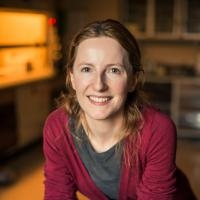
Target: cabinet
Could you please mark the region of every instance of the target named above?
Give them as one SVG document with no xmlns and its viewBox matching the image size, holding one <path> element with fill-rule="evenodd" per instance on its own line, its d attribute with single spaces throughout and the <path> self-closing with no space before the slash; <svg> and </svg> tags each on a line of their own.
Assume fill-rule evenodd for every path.
<svg viewBox="0 0 200 200">
<path fill-rule="evenodd" d="M 183 15 L 183 37 L 187 39 L 200 39 L 200 22 L 199 24 L 200 18 L 200 1 L 198 0 L 185 0 L 184 6 L 183 9 L 183 13 L 186 15 Z"/>
<path fill-rule="evenodd" d="M 18 86 L 1 89 L 0 92 L 1 97 L 0 102 L 0 118 L 1 122 L 0 127 L 0 160 L 5 156 L 9 155 L 22 148 L 42 138 L 42 131 L 44 124 L 45 119 L 50 111 L 51 101 L 51 93 L 50 80 L 41 80 L 34 82 L 25 84 Z"/>
<path fill-rule="evenodd" d="M 2 155 L 6 150 L 7 149 L 9 149 L 16 145 L 17 141 L 17 136 L 16 125 L 17 127 L 16 118 L 16 114 L 14 98 L 14 92 L 12 89 L 8 89 L 6 90 L 2 90 L 0 94 L 1 98 L 0 99 L 0 140 L 0 158 Z"/>
<path fill-rule="evenodd" d="M 39 138 L 41 138 L 44 121 L 48 114 L 50 109 L 50 89 L 48 81 L 41 81 L 39 82 L 33 83 L 26 85 L 21 86 L 16 88 L 15 91 L 15 101 L 17 125 L 17 134 L 18 138 L 17 143 L 18 147 L 24 146 L 38 139 Z"/>
<path fill-rule="evenodd" d="M 182 136 L 187 137 L 185 136 L 197 137 L 195 136 L 200 137 L 200 84 L 195 82 L 191 83 L 187 82 L 182 82 L 184 83 L 178 82 L 180 83 L 176 83 L 175 88 L 174 95 L 176 95 L 177 102 L 176 103 L 173 107 L 177 107 L 177 113 L 174 117 L 175 120 L 178 127 L 178 129 Z"/>
<path fill-rule="evenodd" d="M 129 28 L 133 30 L 133 31 L 137 33 L 141 36 L 146 34 L 148 32 L 147 27 L 147 22 L 146 24 L 148 12 L 147 7 L 147 0 L 136 0 L 132 1 L 130 0 L 126 0 L 125 5 L 125 9 L 124 14 L 125 22 Z"/>
<path fill-rule="evenodd" d="M 52 40 L 50 37 L 50 32 L 53 28 L 48 25 L 48 14 L 44 12 L 37 12 L 29 10 L 20 10 L 4 9 L 0 9 L 0 20 L 1 18 L 0 31 L 0 75 L 7 76 L 13 74 L 17 75 L 21 74 L 26 75 L 27 72 L 35 71 L 39 71 L 52 68 L 52 57 L 50 51 L 52 47 L 50 47 Z"/>
<path fill-rule="evenodd" d="M 124 21 L 127 26 L 137 37 L 142 39 L 146 38 L 169 39 L 200 39 L 200 24 L 199 26 L 200 14 L 199 10 L 200 8 L 200 1 L 196 0 L 167 0 L 163 1 L 159 0 L 126 0 L 125 2 Z"/>
<path fill-rule="evenodd" d="M 163 79 L 156 77 L 148 77 L 145 89 L 149 94 L 152 101 L 152 104 L 159 108 L 165 113 L 171 116 L 177 127 L 178 135 L 179 137 L 194 138 L 200 138 L 200 78 L 178 78 L 180 79 L 172 78 L 167 78 Z"/>
</svg>

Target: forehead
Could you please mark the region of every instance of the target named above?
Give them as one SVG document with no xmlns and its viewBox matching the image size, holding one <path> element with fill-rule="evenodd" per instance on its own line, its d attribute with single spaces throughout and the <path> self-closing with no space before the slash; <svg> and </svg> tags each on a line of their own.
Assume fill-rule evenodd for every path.
<svg viewBox="0 0 200 200">
<path fill-rule="evenodd" d="M 98 53 L 100 57 L 101 54 L 107 55 L 107 57 L 111 57 L 109 58 L 115 57 L 115 59 L 127 57 L 127 53 L 126 51 L 121 45 L 118 41 L 112 38 L 104 36 L 100 37 L 98 37 L 86 39 L 84 40 L 78 45 L 76 53 L 76 57 L 90 56 L 95 54 L 96 57 L 96 54 L 94 53 Z"/>
<path fill-rule="evenodd" d="M 100 37 L 95 37 L 84 39 L 84 40 L 80 42 L 79 47 L 82 46 L 93 45 L 107 43 L 111 44 L 111 45 L 116 47 L 120 47 L 122 48 L 120 44 L 116 39 L 106 36 L 98 36 Z"/>
</svg>

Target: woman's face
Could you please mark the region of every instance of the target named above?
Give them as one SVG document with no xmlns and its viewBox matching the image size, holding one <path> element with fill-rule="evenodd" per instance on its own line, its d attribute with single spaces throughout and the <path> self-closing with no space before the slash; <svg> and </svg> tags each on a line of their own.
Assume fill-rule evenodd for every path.
<svg viewBox="0 0 200 200">
<path fill-rule="evenodd" d="M 127 92 L 134 90 L 136 84 L 128 84 L 128 71 L 127 69 L 129 65 L 127 53 L 117 41 L 111 38 L 107 37 L 99 37 L 95 38 L 87 39 L 80 43 L 77 49 L 77 52 L 73 67 L 73 70 L 70 76 L 71 78 L 72 85 L 76 93 L 78 101 L 88 120 L 106 120 L 110 119 L 123 118 L 123 114 L 124 106 L 127 96 Z"/>
</svg>

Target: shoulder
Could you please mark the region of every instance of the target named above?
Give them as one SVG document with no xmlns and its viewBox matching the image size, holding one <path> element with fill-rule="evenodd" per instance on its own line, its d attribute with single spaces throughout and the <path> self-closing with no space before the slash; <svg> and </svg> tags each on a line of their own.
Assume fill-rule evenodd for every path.
<svg viewBox="0 0 200 200">
<path fill-rule="evenodd" d="M 54 110 L 48 115 L 45 123 L 48 123 L 60 121 L 66 121 L 64 120 L 68 119 L 67 113 L 64 107 L 60 107 Z"/>
<path fill-rule="evenodd" d="M 173 121 L 170 117 L 170 116 L 162 112 L 158 109 L 154 107 L 145 107 L 142 111 L 143 120 L 144 124 L 144 127 L 148 127 L 149 129 L 151 126 L 151 130 L 158 129 L 156 128 L 160 128 L 165 129 L 163 128 L 175 129 L 175 125 Z"/>
<path fill-rule="evenodd" d="M 60 107 L 52 111 L 47 117 L 45 121 L 43 130 L 44 134 L 48 134 L 48 132 L 51 132 L 55 137 L 59 135 L 62 135 L 68 128 L 68 115 L 64 107 Z"/>
<path fill-rule="evenodd" d="M 166 114 L 165 114 L 158 109 L 153 107 L 147 107 L 142 111 L 143 121 L 143 126 L 141 132 L 141 136 L 143 143 L 143 145 L 147 147 L 149 144 L 149 143 L 153 144 L 152 143 L 158 144 L 158 142 L 163 143 L 164 141 L 166 142 L 173 143 L 173 145 L 175 145 L 177 136 L 176 129 L 176 127 L 172 119 Z"/>
</svg>

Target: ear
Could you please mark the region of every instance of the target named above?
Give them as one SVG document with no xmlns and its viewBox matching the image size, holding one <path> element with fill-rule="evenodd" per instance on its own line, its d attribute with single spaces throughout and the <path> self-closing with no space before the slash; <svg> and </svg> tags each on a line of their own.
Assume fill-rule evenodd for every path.
<svg viewBox="0 0 200 200">
<path fill-rule="evenodd" d="M 129 82 L 128 92 L 133 92 L 135 90 L 138 80 L 138 75 L 137 74 L 132 78 L 134 79 L 130 79 Z"/>
<path fill-rule="evenodd" d="M 75 87 L 76 89 L 75 85 L 74 76 L 72 72 L 70 72 L 70 78 L 71 84 L 73 89 L 76 90 Z"/>
</svg>

